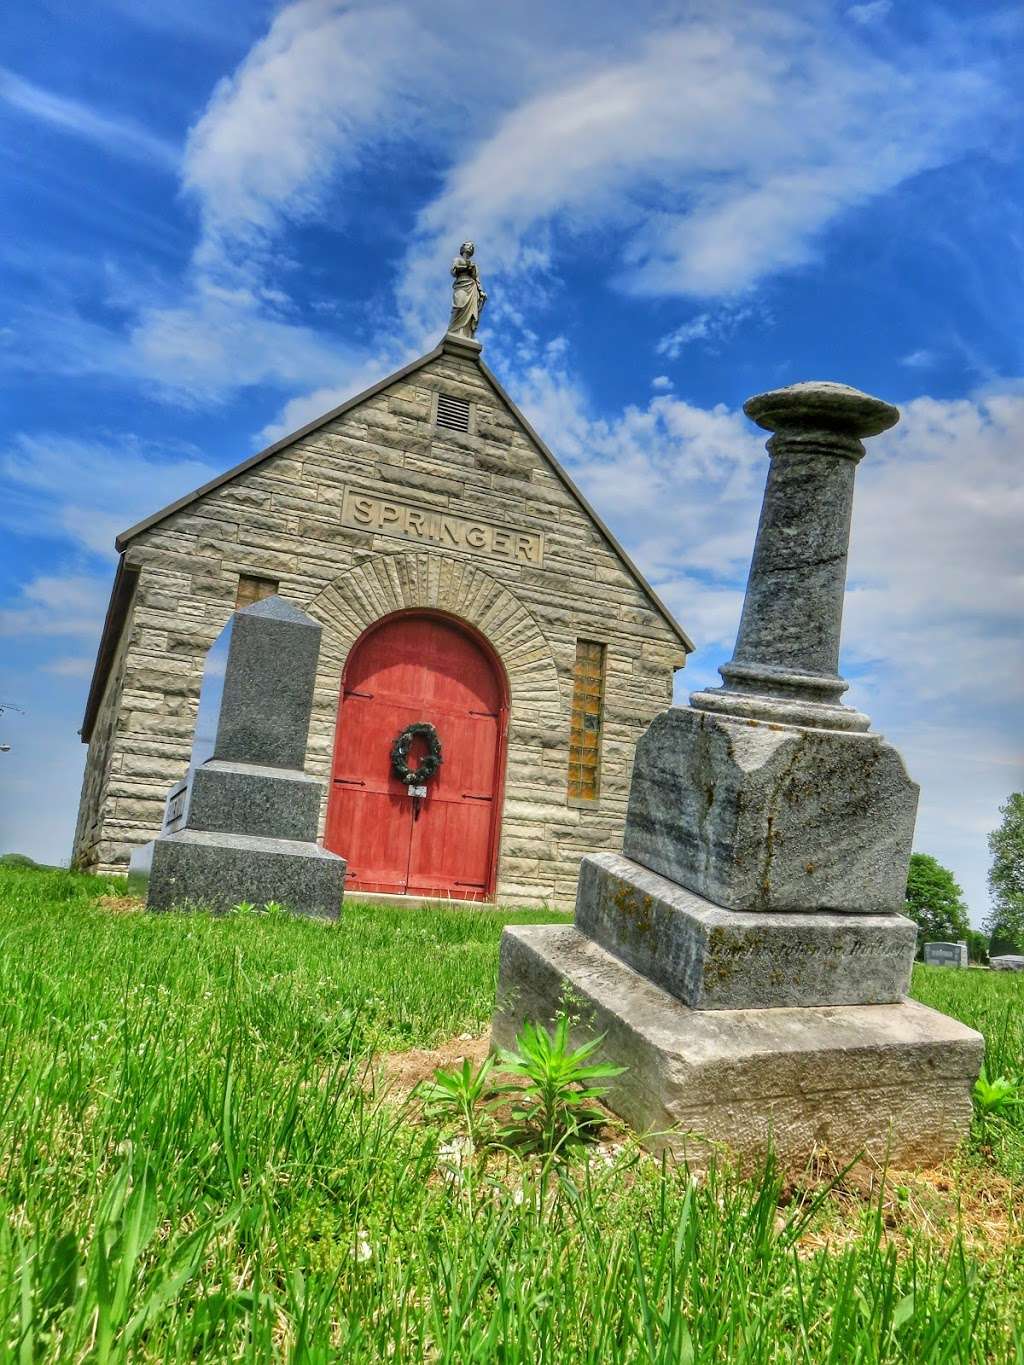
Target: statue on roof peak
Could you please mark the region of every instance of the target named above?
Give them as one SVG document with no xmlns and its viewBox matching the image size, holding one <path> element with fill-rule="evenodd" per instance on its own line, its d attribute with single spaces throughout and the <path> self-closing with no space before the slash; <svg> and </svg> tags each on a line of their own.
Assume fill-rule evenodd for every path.
<svg viewBox="0 0 1024 1365">
<path fill-rule="evenodd" d="M 479 321 L 487 296 L 482 287 L 477 266 L 473 260 L 476 245 L 471 241 L 462 242 L 459 255 L 454 259 L 451 269 L 453 280 L 453 297 L 451 315 L 448 327 L 449 334 L 474 339 Z"/>
</svg>

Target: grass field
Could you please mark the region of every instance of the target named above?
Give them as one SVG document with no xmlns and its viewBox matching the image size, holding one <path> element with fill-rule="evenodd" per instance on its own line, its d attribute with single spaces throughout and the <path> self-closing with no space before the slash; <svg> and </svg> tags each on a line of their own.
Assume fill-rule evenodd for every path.
<svg viewBox="0 0 1024 1365">
<path fill-rule="evenodd" d="M 558 1166 L 508 1156 L 460 1166 L 451 1155 L 450 1133 L 371 1081 L 365 1059 L 485 1031 L 491 1010 L 501 925 L 556 916 L 348 907 L 338 926 L 264 915 L 148 916 L 97 903 L 120 886 L 66 873 L 0 872 L 0 1162 L 0 1339 L 5 1360 L 215 1360 L 541 1362 L 1024 1361 L 1024 1207 L 1024 1115 L 977 1122 L 967 1151 L 945 1170 L 870 1182 L 862 1168 L 832 1185 L 818 1167 L 795 1179 L 768 1169 L 746 1180 L 722 1166 L 700 1181 L 642 1155 L 625 1135 Z M 1024 979 L 918 968 L 914 994 L 985 1032 L 992 1071 L 1024 1072 Z"/>
</svg>

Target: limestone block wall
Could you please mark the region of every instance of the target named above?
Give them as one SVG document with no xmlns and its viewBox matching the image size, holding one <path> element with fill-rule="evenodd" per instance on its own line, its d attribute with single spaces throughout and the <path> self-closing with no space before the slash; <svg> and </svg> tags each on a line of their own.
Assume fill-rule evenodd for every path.
<svg viewBox="0 0 1024 1365">
<path fill-rule="evenodd" d="M 110 780 L 120 769 L 123 758 L 122 746 L 116 744 L 121 714 L 126 658 L 133 631 L 134 597 L 127 614 L 125 626 L 113 657 L 105 689 L 95 720 L 84 771 L 74 843 L 74 849 L 89 849 L 93 855 L 92 866 L 99 870 L 108 870 L 120 860 L 121 848 L 112 838 L 113 829 L 104 827 L 108 807 L 107 798 Z"/>
<path fill-rule="evenodd" d="M 445 353 L 132 538 L 125 559 L 140 571 L 133 609 L 122 643 L 119 683 L 113 671 L 91 744 L 75 851 L 78 866 L 123 871 L 131 850 L 159 829 L 166 790 L 187 766 L 205 653 L 233 610 L 239 574 L 277 578 L 280 593 L 322 621 L 324 636 L 308 756 L 309 771 L 325 779 L 330 771 L 341 674 L 348 651 L 363 629 L 391 611 L 418 606 L 447 611 L 481 629 L 505 664 L 512 693 L 498 888 L 505 902 L 572 904 L 581 854 L 621 846 L 633 745 L 652 717 L 671 703 L 673 672 L 686 659 L 681 641 L 471 357 Z M 572 677 L 578 636 L 607 645 L 600 801 L 593 807 L 571 807 L 566 797 Z M 471 402 L 471 430 L 462 434 L 433 424 L 437 391 Z"/>
</svg>

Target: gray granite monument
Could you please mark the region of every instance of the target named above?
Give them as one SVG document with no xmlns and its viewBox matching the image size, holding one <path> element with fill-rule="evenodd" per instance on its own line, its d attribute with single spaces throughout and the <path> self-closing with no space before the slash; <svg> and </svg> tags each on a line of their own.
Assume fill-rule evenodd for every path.
<svg viewBox="0 0 1024 1365">
<path fill-rule="evenodd" d="M 748 1160 L 772 1144 L 783 1159 L 801 1159 L 818 1146 L 845 1160 L 864 1152 L 903 1165 L 935 1162 L 957 1145 L 971 1122 L 971 1091 L 984 1051 L 980 1034 L 905 997 L 916 947 L 916 926 L 901 914 L 919 792 L 895 749 L 870 730 L 868 717 L 842 704 L 838 659 L 855 470 L 869 438 L 898 421 L 896 408 L 841 384 L 808 383 L 761 395 L 746 403 L 746 414 L 770 432 L 768 477 L 734 656 L 721 670 L 724 686 L 694 693 L 689 704 L 656 717 L 637 746 L 622 854 L 600 853 L 583 859 L 574 926 L 510 926 L 503 933 L 493 1041 L 508 1047 L 524 1019 L 550 1020 L 568 1000 L 579 1036 L 605 1033 L 604 1056 L 627 1068 L 608 1094 L 612 1107 L 657 1145 L 700 1158 L 707 1142 L 724 1143 Z"/>
<path fill-rule="evenodd" d="M 965 969 L 969 966 L 968 951 L 968 944 L 964 941 L 952 942 L 944 942 L 934 941 L 925 944 L 922 951 L 923 961 L 928 965 L 952 967 L 959 969 Z"/>
<path fill-rule="evenodd" d="M 191 905 L 223 910 L 240 903 L 280 903 L 296 913 L 337 917 L 342 899 L 346 863 L 315 842 L 322 785 L 303 771 L 321 634 L 320 624 L 276 595 L 235 613 L 207 654 L 190 765 L 186 776 L 169 792 L 161 835 L 132 854 L 129 881 L 146 888 L 148 908 L 158 910 Z"/>
</svg>

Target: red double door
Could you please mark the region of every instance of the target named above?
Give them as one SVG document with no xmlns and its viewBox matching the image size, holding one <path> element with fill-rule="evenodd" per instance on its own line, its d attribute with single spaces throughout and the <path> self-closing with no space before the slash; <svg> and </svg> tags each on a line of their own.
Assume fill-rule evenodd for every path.
<svg viewBox="0 0 1024 1365">
<path fill-rule="evenodd" d="M 359 639 L 348 659 L 343 680 L 324 845 L 348 859 L 346 889 L 371 893 L 396 893 L 483 900 L 493 896 L 507 702 L 501 668 L 478 639 L 446 617 L 425 613 L 399 614 L 386 620 Z M 432 723 L 440 740 L 442 761 L 423 798 L 414 798 L 392 770 L 392 744 L 409 724 Z M 414 739 L 407 766 L 416 768 L 427 749 L 424 740 Z"/>
</svg>

